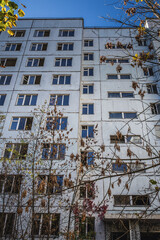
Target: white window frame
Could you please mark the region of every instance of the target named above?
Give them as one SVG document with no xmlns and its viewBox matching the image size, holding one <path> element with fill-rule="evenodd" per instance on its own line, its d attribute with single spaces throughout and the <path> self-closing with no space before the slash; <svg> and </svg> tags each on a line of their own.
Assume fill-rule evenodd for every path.
<svg viewBox="0 0 160 240">
<path fill-rule="evenodd" d="M 111 91 L 108 91 L 108 98 L 124 98 L 122 99 L 130 98 L 134 98 L 135 96 L 134 97 L 134 92 L 128 92 L 130 91 L 124 92 L 125 91 L 120 92 L 116 91 L 115 92 Z M 120 95 L 120 97 L 109 97 L 110 92 L 111 93 L 119 93 Z M 133 97 L 123 97 L 123 93 L 132 93 L 133 95 Z"/>
<path fill-rule="evenodd" d="M 8 76 L 9 77 L 13 78 L 12 77 L 12 75 L 0 75 L 0 79 L 1 77 L 5 77 L 4 82 L 5 83 L 1 84 L 0 85 L 4 86 L 2 85 L 8 85 L 10 84 L 6 84 Z M 10 81 L 11 83 L 11 80 Z"/>
<path fill-rule="evenodd" d="M 75 30 L 73 29 L 60 29 L 59 32 L 59 37 L 74 37 L 75 33 Z M 63 32 L 67 32 L 67 35 L 65 36 L 63 36 Z M 73 36 L 71 36 L 69 35 L 71 31 L 72 33 L 73 31 Z"/>
<path fill-rule="evenodd" d="M 16 106 L 34 106 L 36 105 L 31 105 L 32 100 L 33 96 L 37 96 L 38 99 L 38 94 L 22 94 L 18 94 L 16 104 Z M 25 101 L 27 96 L 30 96 L 29 104 L 28 105 L 24 105 Z M 19 98 L 23 98 L 22 105 L 17 105 L 18 103 Z M 21 95 L 24 97 L 20 97 L 20 95 Z"/>
<path fill-rule="evenodd" d="M 94 45 L 94 43 L 93 39 L 84 39 L 84 43 L 83 46 L 85 47 L 93 47 Z M 93 42 L 93 45 L 91 46 L 90 46 L 90 42 Z"/>
<path fill-rule="evenodd" d="M 42 30 L 35 30 L 34 35 L 34 37 L 49 37 L 50 36 L 50 30 L 48 29 L 49 30 L 45 29 L 47 30 L 40 29 Z M 48 31 L 49 32 L 48 36 L 44 36 L 46 31 Z M 43 32 L 43 36 L 38 36 L 39 34 L 39 32 Z"/>
<path fill-rule="evenodd" d="M 69 75 L 65 74 L 54 74 L 52 80 L 52 85 L 70 85 L 71 83 L 71 75 L 67 74 Z M 64 77 L 64 84 L 60 84 L 59 81 L 60 83 L 60 78 L 61 76 Z M 66 84 L 66 77 L 70 77 L 70 84 Z M 56 78 L 57 78 L 57 84 L 53 84 L 53 79 Z"/>
<path fill-rule="evenodd" d="M 0 212 L 0 214 L 5 214 L 4 227 L 3 225 L 2 236 L 2 240 L 4 235 L 4 237 L 9 236 L 11 235 L 6 233 L 6 228 L 8 217 L 8 215 L 14 214 L 13 226 L 12 224 L 11 226 L 9 227 L 13 229 L 12 230 L 11 233 L 12 231 L 11 236 L 14 230 L 15 220 L 15 213 L 8 212 L 6 213 L 7 212 L 4 213 Z M 7 238 L 8 240 L 8 237 Z"/>
<path fill-rule="evenodd" d="M 27 122 L 27 120 L 28 118 L 32 118 L 32 124 L 33 122 L 33 117 L 27 117 L 23 116 L 24 117 L 12 117 L 12 118 L 9 130 L 12 131 L 30 131 L 31 129 L 29 130 L 25 130 Z M 18 128 L 20 123 L 21 118 L 25 118 L 25 120 L 24 129 L 19 130 Z M 13 120 L 13 118 L 18 118 L 18 120 L 14 120 L 16 123 L 17 121 L 17 124 L 16 129 L 11 129 L 12 124 Z M 32 126 L 31 127 L 32 129 Z"/>
<path fill-rule="evenodd" d="M 55 58 L 55 65 L 53 66 L 58 67 L 72 67 L 72 58 L 68 57 L 66 58 L 62 57 L 64 58 L 60 57 L 62 58 Z M 66 63 L 65 61 L 65 65 L 62 65 L 62 61 L 65 59 Z M 66 65 L 68 64 L 68 60 L 71 60 L 71 65 Z M 59 62 L 59 65 L 56 65 L 56 62 Z"/>
<path fill-rule="evenodd" d="M 94 61 L 94 53 L 84 53 L 83 56 L 83 61 Z M 91 60 L 89 59 L 91 54 L 92 57 L 93 55 L 93 59 Z M 85 55 L 87 58 L 88 59 L 85 59 Z"/>
<path fill-rule="evenodd" d="M 3 174 L 0 176 L 4 176 L 4 180 L 2 184 L 2 192 L 0 194 L 5 194 L 3 193 L 7 194 L 5 193 L 10 194 L 17 194 L 19 193 L 14 193 L 13 191 L 14 187 L 16 184 L 16 177 L 17 177 L 21 178 L 21 182 L 22 180 L 22 175 L 3 175 Z M 10 182 L 11 184 L 11 188 L 10 192 L 6 192 L 5 190 L 5 186 L 8 180 L 7 181 L 7 176 L 9 180 L 9 177 L 12 177 L 12 182 Z M 21 187 L 20 185 L 19 188 Z"/>
<path fill-rule="evenodd" d="M 53 98 L 55 102 L 55 104 L 54 105 L 50 105 L 50 102 L 49 105 L 52 106 L 56 105 L 59 106 L 69 106 L 69 103 L 68 105 L 64 105 L 64 96 L 69 96 L 69 94 L 51 94 L 50 97 L 50 101 L 51 103 L 51 98 Z M 61 105 L 57 105 L 57 100 L 58 96 L 62 96 L 62 104 Z"/>
<path fill-rule="evenodd" d="M 25 30 L 12 30 L 14 34 L 15 35 L 9 35 L 9 37 L 24 37 L 26 32 Z M 18 34 L 19 32 L 23 32 L 21 34 L 21 36 L 17 36 L 17 32 Z"/>
<path fill-rule="evenodd" d="M 43 67 L 44 66 L 44 62 L 43 60 L 43 65 L 41 66 L 39 66 L 41 59 L 45 60 L 43 59 L 45 58 L 28 58 L 27 61 L 26 67 Z M 38 61 L 37 65 L 34 66 L 34 63 L 37 59 Z M 31 66 L 28 66 L 28 63 L 31 62 Z"/>
<path fill-rule="evenodd" d="M 107 74 L 107 78 L 107 80 L 129 80 L 131 79 L 131 74 L 126 74 L 128 73 L 124 74 Z M 123 75 L 130 76 L 130 78 L 126 78 L 122 79 L 119 77 Z M 108 78 L 108 76 L 112 76 L 110 75 L 115 75 L 118 77 L 115 79 L 116 78 L 112 78 L 114 79 Z"/>
<path fill-rule="evenodd" d="M 36 80 L 36 77 L 40 77 L 40 81 L 41 81 L 41 75 L 23 75 L 23 77 L 22 81 L 22 85 L 39 85 L 41 83 L 39 82 L 38 84 L 35 84 Z M 33 84 L 29 84 L 31 76 L 32 77 L 34 77 L 34 83 Z M 25 81 L 27 81 L 28 82 L 25 84 L 23 83 Z M 28 77 L 28 79 L 26 80 L 25 79 L 25 77 Z"/>
<path fill-rule="evenodd" d="M 6 43 L 4 51 L 16 51 L 20 51 L 21 47 L 22 44 L 20 43 Z M 20 45 L 20 49 L 18 50 L 17 50 L 17 46 Z M 7 44 L 9 48 L 8 50 L 6 50 L 7 48 Z M 13 46 L 14 46 L 16 47 L 12 49 Z"/>
<path fill-rule="evenodd" d="M 94 94 L 94 84 L 83 84 L 82 89 L 82 93 L 85 94 Z M 89 93 L 89 87 L 92 86 L 93 88 L 93 93 Z M 83 93 L 84 88 L 85 89 L 87 89 L 87 93 Z"/>
<path fill-rule="evenodd" d="M 74 49 L 74 43 L 70 43 L 64 42 L 62 43 L 57 43 L 57 51 L 73 51 Z M 71 44 L 73 47 L 73 49 L 69 49 L 70 47 Z M 67 49 L 64 49 L 65 44 L 67 47 Z M 58 48 L 60 48 L 59 44 L 60 46 L 61 44 L 61 49 Z"/>
<path fill-rule="evenodd" d="M 12 159 L 13 160 L 12 156 L 15 150 L 17 144 L 19 145 L 19 149 L 18 153 L 20 156 L 22 147 L 24 144 L 27 145 L 27 150 L 28 148 L 28 144 L 26 143 L 22 144 L 22 143 L 7 143 L 4 150 L 4 159 L 5 157 L 5 151 L 7 150 L 8 151 L 7 149 L 10 149 L 9 150 L 9 156 L 10 154 L 9 158 L 6 159 Z M 11 145 L 11 147 L 9 148 L 7 147 L 7 145 Z"/>
<path fill-rule="evenodd" d="M 46 51 L 47 49 L 47 43 L 32 43 L 30 49 L 30 51 Z M 45 50 L 43 49 L 44 45 L 46 45 L 46 49 Z M 35 49 L 32 49 L 34 45 L 35 45 Z M 39 45 L 41 47 L 42 48 L 38 49 Z"/>
</svg>

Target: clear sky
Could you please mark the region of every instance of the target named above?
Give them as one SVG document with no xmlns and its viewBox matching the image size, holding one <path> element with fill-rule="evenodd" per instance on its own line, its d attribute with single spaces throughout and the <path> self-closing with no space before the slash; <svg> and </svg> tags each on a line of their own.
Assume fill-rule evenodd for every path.
<svg viewBox="0 0 160 240">
<path fill-rule="evenodd" d="M 59 0 L 16 0 L 27 6 L 27 8 L 23 9 L 26 13 L 25 17 L 28 18 L 72 18 L 77 17 L 77 18 L 81 17 L 84 18 L 84 24 L 86 27 L 91 26 L 95 26 L 110 27 L 115 26 L 115 23 L 110 22 L 103 19 L 102 17 L 109 16 L 113 16 L 115 17 L 122 13 L 121 11 L 116 9 L 113 4 L 113 0 Z"/>
</svg>

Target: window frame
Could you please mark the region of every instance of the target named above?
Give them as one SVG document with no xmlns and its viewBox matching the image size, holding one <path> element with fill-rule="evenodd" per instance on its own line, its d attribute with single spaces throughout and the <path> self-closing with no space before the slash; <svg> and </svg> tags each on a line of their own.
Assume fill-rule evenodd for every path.
<svg viewBox="0 0 160 240">
<path fill-rule="evenodd" d="M 87 53 L 83 53 L 83 61 L 94 61 L 94 53 L 88 52 Z M 90 59 L 90 57 L 92 58 Z M 85 58 L 87 58 L 86 60 Z M 91 56 L 92 56 L 92 57 Z"/>
<path fill-rule="evenodd" d="M 9 130 L 12 131 L 31 131 L 32 130 L 33 118 L 34 117 L 28 117 L 22 116 L 24 117 L 12 117 L 12 118 Z M 25 118 L 24 129 L 19 129 L 20 122 L 22 118 Z M 11 129 L 12 127 L 13 121 L 16 122 L 16 129 Z M 28 128 L 27 123 L 28 119 L 31 119 L 28 121 L 31 121 L 31 125 L 29 129 L 26 128 Z M 13 120 L 15 118 L 18 120 Z"/>
<path fill-rule="evenodd" d="M 59 34 L 58 35 L 59 37 L 74 37 L 75 36 L 75 30 L 74 29 L 59 29 Z M 64 35 L 64 32 L 67 32 L 67 35 Z M 73 35 L 71 33 L 73 33 Z M 71 35 L 70 34 L 71 34 Z"/>
<path fill-rule="evenodd" d="M 1 225 L 2 229 L 1 228 L 2 232 L 0 232 L 0 237 L 4 238 L 2 237 L 6 236 L 4 237 L 8 236 L 12 236 L 13 230 L 14 232 L 15 220 L 15 215 L 17 214 L 9 212 L 5 213 L 7 212 L 4 213 L 0 212 L 0 219 L 2 214 L 2 218 L 3 216 L 2 220 L 3 219 L 5 219 L 1 221 L 1 219 L 0 220 L 0 224 L 3 224 Z M 11 216 L 11 220 L 9 220 L 8 221 L 9 216 Z M 10 231 L 9 232 L 9 233 L 6 232 Z M 12 219 L 13 216 L 13 221 Z M 7 222 L 9 221 L 9 223 Z M 6 229 L 7 227 L 7 231 Z"/>
<path fill-rule="evenodd" d="M 48 43 L 31 43 L 30 50 L 31 51 L 34 51 L 32 52 L 37 51 L 47 51 Z M 33 50 L 33 45 L 35 45 L 35 49 Z M 38 50 L 39 46 L 41 46 L 40 50 L 39 48 Z"/>
<path fill-rule="evenodd" d="M 22 43 L 6 43 L 4 51 L 16 51 L 20 51 L 21 49 Z M 8 50 L 7 49 L 7 44 L 9 48 Z M 15 46 L 15 49 L 13 49 L 13 46 Z M 17 48 L 18 48 L 18 49 L 17 50 Z"/>
<path fill-rule="evenodd" d="M 0 107 L 4 106 L 5 101 L 7 94 L 0 94 Z"/>
<path fill-rule="evenodd" d="M 52 81 L 52 85 L 70 85 L 71 83 L 71 75 L 67 74 L 69 75 L 65 74 L 64 75 L 62 74 L 54 74 L 53 77 Z M 64 77 L 64 83 L 60 83 L 62 77 L 63 79 Z M 57 83 L 55 84 L 53 83 L 55 78 L 56 80 L 57 78 Z M 67 76 L 69 79 L 69 83 L 67 83 Z"/>
<path fill-rule="evenodd" d="M 93 39 L 84 39 L 83 46 L 84 47 L 93 47 L 94 46 L 94 42 Z"/>
<path fill-rule="evenodd" d="M 84 138 L 94 138 L 94 125 L 82 125 L 81 128 L 81 137 Z M 85 136 L 86 134 L 86 136 L 83 137 L 84 133 L 85 130 L 86 132 Z M 90 134 L 91 132 L 91 136 Z"/>
<path fill-rule="evenodd" d="M 23 75 L 22 80 L 22 85 L 40 85 L 41 80 L 41 76 L 43 75 Z M 33 84 L 30 83 L 31 80 L 29 80 L 33 77 L 34 77 Z M 36 83 L 36 82 L 38 78 L 39 83 Z M 25 84 L 24 81 L 27 81 Z M 28 80 L 25 79 L 26 77 L 27 79 Z"/>
<path fill-rule="evenodd" d="M 82 92 L 83 94 L 94 94 L 94 84 L 83 84 L 82 87 Z M 84 89 L 86 89 L 86 93 L 84 91 Z"/>
<path fill-rule="evenodd" d="M 73 51 L 74 49 L 74 43 L 68 42 L 70 43 L 66 42 L 62 42 L 64 43 L 57 43 L 57 51 Z M 59 44 L 60 46 L 61 44 L 61 50 L 60 48 Z M 64 48 L 67 47 L 66 49 Z"/>
<path fill-rule="evenodd" d="M 50 100 L 49 105 L 52 106 L 56 106 L 54 105 L 59 106 L 69 106 L 69 101 L 70 95 L 68 94 L 50 94 Z M 61 104 L 59 104 L 58 99 L 59 98 L 61 98 Z M 65 102 L 66 101 L 66 104 L 64 104 Z M 66 96 L 66 100 L 65 99 Z M 53 101 L 53 103 L 51 102 Z M 52 99 L 53 97 L 53 100 Z"/>
<path fill-rule="evenodd" d="M 107 80 L 130 80 L 132 78 L 131 75 L 132 74 L 107 74 Z M 117 76 L 117 78 L 112 78 L 108 76 Z M 128 76 L 128 78 L 123 78 L 120 76 Z"/>
<path fill-rule="evenodd" d="M 0 178 L 1 185 L 0 194 L 19 194 L 21 190 L 22 179 L 22 175 L 5 175 L 1 174 L 0 176 L 1 180 Z M 6 189 L 9 188 L 10 188 L 10 190 Z"/>
<path fill-rule="evenodd" d="M 16 106 L 36 106 L 37 102 L 38 94 L 18 94 L 16 102 Z M 28 97 L 30 97 L 28 104 L 25 104 L 27 96 Z M 34 97 L 36 97 L 36 99 L 33 105 L 32 102 Z M 22 100 L 22 102 L 19 102 L 22 104 L 18 104 L 18 103 L 20 99 L 21 98 Z M 21 97 L 19 96 L 23 96 Z"/>
<path fill-rule="evenodd" d="M 38 175 L 36 180 L 35 189 L 35 193 L 38 195 L 42 195 L 46 194 L 53 195 L 51 194 L 55 195 L 54 194 L 58 195 L 62 195 L 62 189 L 64 185 L 64 176 L 62 175 L 44 175 L 40 174 L 42 175 Z M 52 180 L 53 182 L 50 187 L 49 182 L 51 177 L 53 178 Z M 60 180 L 60 184 L 58 184 L 58 178 L 62 179 Z M 57 186 L 58 185 L 60 186 Z"/>
<path fill-rule="evenodd" d="M 3 158 L 6 159 L 13 160 L 17 159 L 21 159 L 25 160 L 26 158 L 27 153 L 28 149 L 28 143 L 6 143 L 5 147 L 4 152 Z M 24 151 L 24 147 L 26 150 L 24 154 L 23 151 Z M 10 155 L 8 156 L 6 158 L 6 155 Z M 9 147 L 6 145 L 10 145 Z M 18 150 L 17 152 L 17 148 L 18 146 Z M 22 152 L 23 154 L 22 156 Z M 17 154 L 17 158 L 16 156 Z"/>
<path fill-rule="evenodd" d="M 26 67 L 43 67 L 44 65 L 45 58 L 41 58 L 35 57 L 37 58 L 28 58 L 27 60 Z M 34 66 L 36 60 L 38 60 L 37 65 Z M 29 62 L 31 62 L 31 65 L 29 65 Z M 41 63 L 43 65 L 40 65 L 40 61 Z"/>
<path fill-rule="evenodd" d="M 14 57 L 13 58 L 12 57 L 11 58 L 9 57 L 9 58 L 0 58 L 0 65 L 5 67 L 15 67 L 16 66 L 17 58 L 14 58 Z M 14 63 L 14 65 L 10 65 L 9 63 L 6 62 L 14 61 L 12 63 Z M 3 64 L 1 64 L 1 61 Z M 4 62 L 4 63 L 3 62 Z M 9 64 L 9 65 L 8 64 Z"/>
<path fill-rule="evenodd" d="M 82 103 L 82 115 L 94 115 L 94 103 Z"/>
<path fill-rule="evenodd" d="M 33 37 L 48 37 L 50 36 L 50 30 L 45 29 L 47 30 L 40 29 L 42 30 L 38 29 L 40 30 L 35 30 L 34 33 Z M 39 32 L 43 32 L 43 36 L 38 36 L 39 34 Z M 47 32 L 47 35 L 46 34 Z M 46 35 L 46 36 L 45 36 L 45 35 Z"/>
<path fill-rule="evenodd" d="M 26 30 L 12 30 L 14 34 L 15 35 L 9 35 L 9 37 L 24 37 L 26 32 Z M 18 34 L 21 33 L 21 36 L 17 36 L 17 34 Z"/>
<path fill-rule="evenodd" d="M 13 75 L 0 75 L 0 87 L 2 85 L 10 85 L 11 80 L 12 76 Z M 3 84 L 1 84 L 2 80 L 1 82 L 1 78 L 3 78 L 4 76 L 4 79 Z M 9 82 L 6 84 L 7 80 Z M 8 78 L 10 78 L 9 81 L 8 80 Z"/>
<path fill-rule="evenodd" d="M 53 144 L 45 143 L 42 145 L 41 154 L 42 152 L 41 157 L 41 159 L 46 161 L 47 160 L 52 160 L 56 161 L 59 160 L 57 161 L 65 160 L 66 150 L 66 144 L 64 143 L 55 143 Z"/>
<path fill-rule="evenodd" d="M 54 67 L 72 67 L 73 61 L 72 62 L 73 58 L 71 57 L 58 57 L 60 58 L 55 58 L 55 62 Z M 65 65 L 62 64 L 66 63 L 65 64 Z"/>
<path fill-rule="evenodd" d="M 83 67 L 83 77 L 94 76 L 94 67 Z"/>
<path fill-rule="evenodd" d="M 116 112 L 109 112 L 109 119 L 134 119 L 132 120 L 137 119 L 138 119 L 137 112 L 118 112 L 114 111 Z M 113 115 L 117 114 L 121 114 L 121 117 L 111 117 L 111 114 L 115 114 Z M 134 114 L 137 116 L 133 117 L 126 117 L 128 113 L 128 115 L 130 114 Z"/>
<path fill-rule="evenodd" d="M 68 117 L 55 117 L 57 118 L 53 117 L 47 117 L 46 124 L 46 130 L 61 130 L 59 131 L 67 130 L 68 121 Z M 64 123 L 66 127 L 63 127 L 63 125 Z M 63 122 L 64 120 L 65 118 L 65 123 Z"/>
</svg>

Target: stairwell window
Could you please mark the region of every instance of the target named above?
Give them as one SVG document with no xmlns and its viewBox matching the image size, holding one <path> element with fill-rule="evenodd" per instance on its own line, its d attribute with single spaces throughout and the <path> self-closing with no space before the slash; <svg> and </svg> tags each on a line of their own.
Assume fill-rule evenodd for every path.
<svg viewBox="0 0 160 240">
<path fill-rule="evenodd" d="M 83 60 L 86 61 L 93 61 L 94 59 L 94 53 L 84 53 L 84 57 Z"/>
<path fill-rule="evenodd" d="M 108 98 L 134 98 L 134 93 L 132 92 L 108 92 Z"/>
<path fill-rule="evenodd" d="M 10 130 L 31 130 L 32 127 L 33 117 L 13 117 L 12 120 Z"/>
<path fill-rule="evenodd" d="M 158 84 L 147 84 L 146 87 L 147 85 L 147 90 L 148 94 L 158 94 L 157 85 Z"/>
<path fill-rule="evenodd" d="M 82 104 L 82 114 L 85 115 L 89 115 L 94 114 L 94 104 Z"/>
<path fill-rule="evenodd" d="M 68 66 L 66 67 L 71 66 L 72 66 L 72 58 L 56 58 L 55 61 L 55 67 L 62 66 L 60 67 L 64 66 Z"/>
<path fill-rule="evenodd" d="M 48 44 L 46 43 L 32 43 L 31 45 L 31 49 L 29 50 L 34 51 L 46 51 L 47 49 Z"/>
<path fill-rule="evenodd" d="M 11 80 L 12 76 L 13 75 L 0 75 L 0 85 L 10 85 Z"/>
<path fill-rule="evenodd" d="M 154 75 L 153 68 L 149 67 L 145 67 L 144 69 L 143 67 L 144 76 L 153 76 Z"/>
<path fill-rule="evenodd" d="M 84 47 L 93 47 L 93 40 L 84 40 Z"/>
<path fill-rule="evenodd" d="M 94 126 L 82 126 L 82 138 L 94 138 Z"/>
<path fill-rule="evenodd" d="M 27 67 L 37 67 L 44 66 L 44 58 L 29 58 L 27 61 Z"/>
<path fill-rule="evenodd" d="M 68 106 L 69 104 L 69 95 L 50 95 L 50 101 L 49 105 L 50 105 L 53 106 L 51 105 L 64 106 Z"/>
<path fill-rule="evenodd" d="M 81 162 L 83 166 L 93 166 L 94 164 L 94 152 L 90 151 L 85 151 L 83 152 L 82 150 L 81 155 Z"/>
<path fill-rule="evenodd" d="M 131 118 L 136 119 L 137 119 L 137 113 L 135 112 L 109 112 L 109 118 L 112 119 L 133 119 Z"/>
<path fill-rule="evenodd" d="M 21 47 L 22 44 L 20 43 L 7 43 L 5 47 L 5 51 L 20 51 Z"/>
<path fill-rule="evenodd" d="M 87 182 L 82 186 L 80 186 L 80 198 L 83 199 L 87 199 L 85 198 L 90 199 L 94 199 L 95 197 L 95 184 L 92 182 Z"/>
<path fill-rule="evenodd" d="M 93 84 L 89 85 L 91 84 L 87 85 L 83 85 L 83 94 L 93 94 L 94 92 L 94 85 Z"/>
<path fill-rule="evenodd" d="M 123 80 L 127 79 L 131 79 L 131 75 L 129 74 L 108 74 L 107 77 L 107 79 L 114 79 L 112 80 L 117 79 L 125 79 Z"/>
<path fill-rule="evenodd" d="M 83 76 L 93 76 L 94 74 L 94 68 L 83 68 Z"/>
</svg>

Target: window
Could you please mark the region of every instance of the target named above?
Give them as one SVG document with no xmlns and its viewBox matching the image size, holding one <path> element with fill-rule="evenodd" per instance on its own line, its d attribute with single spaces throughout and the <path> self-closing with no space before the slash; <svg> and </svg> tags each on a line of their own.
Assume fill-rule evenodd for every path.
<svg viewBox="0 0 160 240">
<path fill-rule="evenodd" d="M 145 67 L 144 69 L 143 67 L 144 76 L 153 76 L 154 75 L 153 70 L 151 67 Z"/>
<path fill-rule="evenodd" d="M 50 30 L 36 30 L 34 34 L 34 37 L 49 37 L 50 33 Z"/>
<path fill-rule="evenodd" d="M 94 54 L 92 53 L 84 53 L 84 61 L 93 61 L 94 59 Z"/>
<path fill-rule="evenodd" d="M 35 236 L 49 235 L 53 235 L 54 237 L 58 237 L 59 235 L 60 216 L 60 214 L 56 213 L 52 214 L 42 213 L 35 213 L 32 218 L 32 235 Z"/>
<path fill-rule="evenodd" d="M 41 75 L 25 75 L 23 76 L 23 80 L 22 84 L 25 85 L 33 85 L 36 84 L 34 85 L 40 84 L 41 79 Z"/>
<path fill-rule="evenodd" d="M 55 85 L 61 85 L 62 84 L 67 85 L 71 83 L 71 75 L 53 75 L 53 79 L 52 84 Z"/>
<path fill-rule="evenodd" d="M 126 138 L 126 142 L 128 143 L 141 144 L 142 142 L 141 136 L 139 135 L 127 135 Z"/>
<path fill-rule="evenodd" d="M 29 58 L 27 62 L 27 67 L 33 67 L 44 66 L 44 58 Z"/>
<path fill-rule="evenodd" d="M 94 239 L 95 235 L 95 218 L 91 217 L 88 217 L 84 220 L 86 221 L 82 221 L 81 217 L 79 220 L 79 235 L 80 239 Z"/>
<path fill-rule="evenodd" d="M 94 92 L 94 85 L 83 85 L 83 94 L 93 94 Z"/>
<path fill-rule="evenodd" d="M 46 159 L 46 160 L 50 159 L 59 160 L 64 160 L 65 158 L 65 154 L 66 148 L 65 144 L 43 144 L 42 151 L 42 159 Z"/>
<path fill-rule="evenodd" d="M 74 30 L 59 30 L 59 37 L 74 37 Z"/>
<path fill-rule="evenodd" d="M 109 118 L 112 119 L 132 119 L 137 118 L 137 113 L 135 112 L 109 112 Z"/>
<path fill-rule="evenodd" d="M 10 37 L 24 37 L 25 35 L 25 30 L 12 30 L 14 34 L 15 35 L 10 35 Z"/>
<path fill-rule="evenodd" d="M 3 106 L 4 105 L 5 97 L 6 99 L 6 94 L 0 94 L 0 106 Z"/>
<path fill-rule="evenodd" d="M 67 117 L 57 118 L 49 117 L 48 119 L 47 117 L 46 128 L 48 130 L 55 130 L 53 129 L 58 130 L 66 130 L 67 128 Z"/>
<path fill-rule="evenodd" d="M 106 61 L 106 63 L 129 63 L 129 59 L 125 58 L 107 58 Z"/>
<path fill-rule="evenodd" d="M 69 104 L 69 95 L 50 95 L 50 101 L 49 105 L 66 106 L 70 105 Z"/>
<path fill-rule="evenodd" d="M 46 51 L 47 49 L 48 44 L 46 43 L 32 43 L 31 47 L 31 51 Z"/>
<path fill-rule="evenodd" d="M 109 112 L 109 118 L 112 119 L 122 119 L 122 112 Z"/>
<path fill-rule="evenodd" d="M 111 135 L 110 138 L 110 143 L 126 143 L 141 144 L 142 142 L 142 140 L 140 135 L 122 135 L 121 138 L 116 135 Z"/>
<path fill-rule="evenodd" d="M 5 47 L 5 51 L 20 51 L 21 47 L 22 44 L 18 43 L 7 43 Z"/>
<path fill-rule="evenodd" d="M 108 74 L 107 77 L 107 79 L 131 79 L 131 75 L 129 74 Z"/>
<path fill-rule="evenodd" d="M 26 95 L 22 94 L 24 95 L 18 95 L 18 97 L 16 105 L 19 106 L 35 106 L 36 104 L 38 95 Z"/>
<path fill-rule="evenodd" d="M 134 93 L 132 92 L 108 92 L 108 97 L 111 98 L 134 98 Z"/>
<path fill-rule="evenodd" d="M 80 186 L 80 198 L 85 199 L 83 198 L 87 199 L 85 198 L 94 199 L 95 197 L 95 186 L 93 182 L 87 182 L 82 186 Z"/>
<path fill-rule="evenodd" d="M 31 130 L 32 127 L 33 117 L 13 117 L 12 120 L 10 130 Z"/>
<path fill-rule="evenodd" d="M 91 151 L 87 152 L 85 151 L 84 153 L 82 150 L 81 155 L 81 162 L 83 166 L 89 166 L 94 165 L 94 152 L 89 152 Z"/>
<path fill-rule="evenodd" d="M 56 68 L 58 66 L 72 66 L 72 58 L 56 58 L 55 60 L 55 64 Z"/>
<path fill-rule="evenodd" d="M 138 39 L 138 46 L 147 46 L 147 42 L 146 39 Z"/>
<path fill-rule="evenodd" d="M 142 195 L 134 195 L 132 196 L 133 206 L 139 206 L 150 205 L 149 198 L 150 197 L 146 195 L 140 196 Z"/>
<path fill-rule="evenodd" d="M 17 65 L 16 64 L 17 58 L 1 58 L 0 61 L 0 65 L 3 67 L 9 67 Z"/>
<path fill-rule="evenodd" d="M 160 114 L 160 103 L 152 103 L 151 106 L 151 110 L 152 114 L 156 114 L 156 115 Z"/>
<path fill-rule="evenodd" d="M 105 44 L 105 49 L 127 49 L 125 48 L 131 49 L 132 47 L 133 46 L 129 43 L 130 44 L 121 44 L 120 42 L 120 45 L 117 41 L 117 44 L 114 44 L 110 42 L 110 43 Z"/>
<path fill-rule="evenodd" d="M 94 104 L 82 104 L 82 114 L 86 115 L 89 114 L 94 114 Z"/>
<path fill-rule="evenodd" d="M 15 214 L 13 213 L 0 213 L 0 237 L 5 236 L 12 236 L 13 231 L 14 233 L 14 228 Z"/>
<path fill-rule="evenodd" d="M 0 85 L 10 85 L 11 80 L 12 76 L 13 75 L 0 75 Z"/>
<path fill-rule="evenodd" d="M 12 159 L 10 160 L 17 159 L 21 159 L 25 160 L 26 158 L 28 148 L 28 144 L 24 143 L 7 143 L 5 148 L 4 157 L 6 159 Z"/>
<path fill-rule="evenodd" d="M 130 206 L 130 196 L 128 195 L 115 195 L 114 198 L 114 205 L 117 206 Z"/>
<path fill-rule="evenodd" d="M 18 194 L 20 191 L 21 184 L 22 178 L 22 176 L 20 175 L 0 175 L 0 191 L 1 195 L 3 193 L 7 193 Z"/>
<path fill-rule="evenodd" d="M 83 76 L 93 76 L 94 74 L 94 68 L 83 68 Z"/>
<path fill-rule="evenodd" d="M 155 128 L 155 134 L 157 138 L 160 138 L 160 125 L 156 125 Z"/>
<path fill-rule="evenodd" d="M 94 126 L 82 126 L 82 138 L 94 138 Z"/>
<path fill-rule="evenodd" d="M 58 43 L 57 46 L 57 50 L 60 51 L 72 51 L 73 49 L 74 44 L 72 43 Z"/>
<path fill-rule="evenodd" d="M 39 194 L 47 194 L 45 193 L 52 194 L 60 194 L 62 193 L 63 181 L 63 176 L 59 175 L 47 175 L 49 176 L 43 175 L 39 175 L 37 179 L 36 193 Z"/>
<path fill-rule="evenodd" d="M 110 143 L 125 143 L 125 136 L 121 136 L 121 138 L 118 138 L 117 135 L 110 135 Z"/>
<path fill-rule="evenodd" d="M 93 45 L 93 40 L 84 40 L 84 47 L 92 47 Z"/>
<path fill-rule="evenodd" d="M 123 163 L 117 164 L 118 163 L 113 163 L 112 166 L 112 171 L 117 172 L 127 172 L 127 164 Z"/>
<path fill-rule="evenodd" d="M 148 94 L 158 94 L 157 85 L 158 84 L 147 84 L 147 90 Z"/>
</svg>

